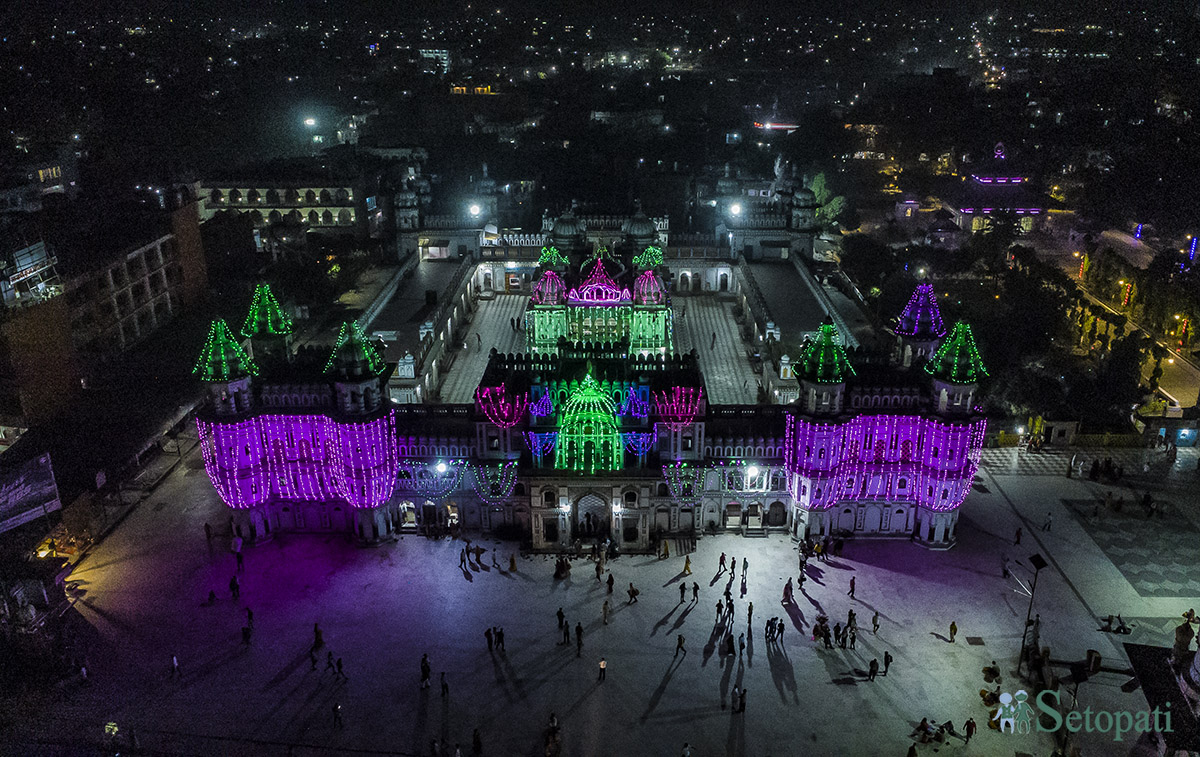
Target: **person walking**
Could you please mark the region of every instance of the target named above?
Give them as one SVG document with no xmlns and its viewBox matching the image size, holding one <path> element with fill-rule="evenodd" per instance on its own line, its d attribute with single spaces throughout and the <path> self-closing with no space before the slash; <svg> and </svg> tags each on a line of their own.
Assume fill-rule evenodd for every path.
<svg viewBox="0 0 1200 757">
<path fill-rule="evenodd" d="M 504 632 L 503 627 L 497 627 L 495 634 L 496 646 L 499 651 L 506 651 Z"/>
<path fill-rule="evenodd" d="M 607 665 L 606 660 L 603 656 L 599 663 L 598 681 L 604 681 L 606 677 L 606 671 Z"/>
<path fill-rule="evenodd" d="M 977 728 L 976 724 L 973 718 L 969 718 L 964 725 L 963 729 L 964 731 L 964 747 L 968 744 L 975 733 Z"/>
<path fill-rule="evenodd" d="M 958 627 L 956 622 L 952 621 L 949 628 L 949 635 L 950 633 L 949 642 L 951 643 L 955 643 L 955 637 L 958 631 Z"/>
<path fill-rule="evenodd" d="M 681 634 L 677 636 L 677 645 L 675 650 L 675 654 L 673 655 L 673 659 L 677 657 L 681 653 L 686 657 L 687 652 L 684 646 L 685 639 L 683 635 Z"/>
<path fill-rule="evenodd" d="M 883 670 L 882 674 L 887 677 L 889 668 L 894 659 L 889 650 L 885 650 L 883 661 Z"/>
<path fill-rule="evenodd" d="M 849 590 L 847 593 L 848 596 L 853 599 L 855 595 L 856 577 L 851 576 L 849 586 Z"/>
<path fill-rule="evenodd" d="M 441 696 L 444 698 L 448 698 L 449 694 L 449 688 L 448 683 L 446 679 L 446 674 L 443 670 L 440 674 L 440 680 Z"/>
<path fill-rule="evenodd" d="M 873 657 L 869 664 L 868 681 L 874 681 L 879 671 L 879 661 Z"/>
<path fill-rule="evenodd" d="M 565 621 L 565 615 L 562 607 L 559 607 L 556 614 L 559 629 L 561 629 Z"/>
<path fill-rule="evenodd" d="M 492 652 L 494 647 L 494 642 L 493 631 L 490 627 L 485 630 L 484 634 L 486 639 L 488 650 L 490 652 Z M 560 617 L 560 627 L 562 622 Z"/>
<path fill-rule="evenodd" d="M 1023 529 L 1020 527 L 1018 527 L 1015 532 L 1014 545 L 1020 545 L 1021 541 Z"/>
<path fill-rule="evenodd" d="M 322 672 L 322 677 L 324 672 L 330 670 L 334 671 L 336 678 L 336 666 L 334 657 L 332 651 L 328 651 L 327 654 L 326 665 Z"/>
<path fill-rule="evenodd" d="M 875 610 L 872 620 L 873 634 L 877 635 L 880 626 L 879 619 L 879 611 Z"/>
<path fill-rule="evenodd" d="M 679 603 L 681 604 L 685 601 L 686 595 L 686 591 L 687 587 L 686 584 L 680 584 L 680 596 Z"/>
<path fill-rule="evenodd" d="M 427 653 L 422 656 L 420 663 L 420 688 L 425 689 L 430 686 L 431 666 L 429 662 Z"/>
<path fill-rule="evenodd" d="M 630 581 L 629 588 L 627 591 L 629 598 L 628 604 L 632 604 L 638 601 L 638 596 L 639 592 Z"/>
<path fill-rule="evenodd" d="M 1051 513 L 1048 511 L 1041 530 L 1044 532 L 1049 532 L 1052 526 L 1053 518 Z"/>
<path fill-rule="evenodd" d="M 723 572 L 726 568 L 727 559 L 726 554 L 722 552 L 719 559 L 719 573 Z"/>
<path fill-rule="evenodd" d="M 698 602 L 698 596 L 699 588 L 698 583 L 694 582 L 692 586 L 692 592 L 693 602 Z"/>
<path fill-rule="evenodd" d="M 171 676 L 172 678 L 181 677 L 181 672 L 179 663 L 177 655 L 173 655 L 171 660 L 172 664 Z"/>
<path fill-rule="evenodd" d="M 743 655 L 746 645 L 744 633 L 740 633 L 738 641 L 739 658 Z"/>
<path fill-rule="evenodd" d="M 684 574 L 685 576 L 693 574 L 692 573 L 690 555 L 685 557 Z"/>
<path fill-rule="evenodd" d="M 722 600 L 718 599 L 716 603 L 716 607 L 717 621 L 720 622 L 724 615 L 724 606 Z"/>
<path fill-rule="evenodd" d="M 571 629 L 569 623 L 565 622 L 562 628 L 562 641 L 559 643 L 562 645 L 566 645 L 570 643 L 570 635 Z"/>
<path fill-rule="evenodd" d="M 600 561 L 595 562 L 595 574 L 597 582 L 603 582 L 603 578 L 602 578 L 604 570 L 602 565 Z"/>
<path fill-rule="evenodd" d="M 609 603 L 606 598 L 602 606 L 602 614 L 603 624 L 608 625 L 609 609 Z"/>
<path fill-rule="evenodd" d="M 336 660 L 335 681 L 338 677 L 347 680 L 349 678 L 344 674 L 343 667 L 343 660 L 339 656 Z"/>
<path fill-rule="evenodd" d="M 689 743 L 684 743 L 682 751 L 680 757 L 692 757 L 691 747 Z"/>
<path fill-rule="evenodd" d="M 737 712 L 744 713 L 746 708 L 746 696 L 747 690 L 746 688 L 742 688 L 740 696 L 740 706 Z"/>
<path fill-rule="evenodd" d="M 614 576 L 610 572 L 607 581 L 607 593 L 612 595 L 614 586 Z"/>
<path fill-rule="evenodd" d="M 736 576 L 737 566 L 737 562 L 736 557 L 730 556 L 730 565 L 731 575 Z"/>
<path fill-rule="evenodd" d="M 233 599 L 238 599 L 240 596 L 240 583 L 235 573 L 230 579 L 229 586 Z"/>
<path fill-rule="evenodd" d="M 849 647 L 852 651 L 855 649 L 857 633 L 857 627 L 851 626 L 849 630 Z"/>
<path fill-rule="evenodd" d="M 753 603 L 752 601 L 748 603 L 747 614 L 747 626 L 749 627 L 752 622 L 753 609 L 754 609 Z"/>
<path fill-rule="evenodd" d="M 342 716 L 342 708 L 340 704 L 335 702 L 332 707 L 333 717 L 333 727 L 344 728 L 344 724 Z"/>
<path fill-rule="evenodd" d="M 710 347 L 710 351 L 714 350 L 717 336 L 715 331 L 712 331 L 712 337 Z"/>
<path fill-rule="evenodd" d="M 742 566 L 743 574 L 743 578 L 745 578 L 748 568 L 748 559 L 743 557 Z"/>
<path fill-rule="evenodd" d="M 736 683 L 732 689 L 731 698 L 731 708 L 732 712 L 737 713 L 740 706 L 740 687 Z"/>
</svg>

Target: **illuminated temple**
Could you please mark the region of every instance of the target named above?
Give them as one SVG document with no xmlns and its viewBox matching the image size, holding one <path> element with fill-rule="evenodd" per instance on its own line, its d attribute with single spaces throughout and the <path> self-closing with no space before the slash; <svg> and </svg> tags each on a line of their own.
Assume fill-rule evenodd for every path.
<svg viewBox="0 0 1200 757">
<path fill-rule="evenodd" d="M 518 355 L 492 351 L 472 404 L 391 405 L 384 390 L 391 369 L 356 324 L 347 322 L 331 352 L 291 348 L 291 324 L 266 286 L 260 288 L 238 336 L 222 321 L 214 322 L 194 370 L 207 386 L 209 401 L 198 422 L 206 470 L 244 537 L 259 542 L 278 530 L 348 532 L 369 543 L 405 530 L 450 525 L 521 539 L 536 550 L 553 551 L 593 539 L 611 538 L 625 551 L 649 551 L 660 537 L 716 530 L 752 535 L 785 530 L 795 538 L 842 534 L 909 538 L 936 549 L 953 546 L 958 513 L 979 464 L 986 423 L 975 405 L 979 382 L 987 375 L 968 325 L 958 322 L 947 332 L 930 286 L 919 286 L 895 327 L 895 346 L 888 355 L 848 353 L 832 320 L 806 339 L 798 356 L 779 360 L 778 373 L 798 384 L 797 398 L 788 404 L 710 405 L 695 352 L 680 355 L 673 344 L 671 303 L 663 284 L 661 252 L 650 245 L 576 261 L 548 246 L 525 313 L 527 349 Z"/>
</svg>

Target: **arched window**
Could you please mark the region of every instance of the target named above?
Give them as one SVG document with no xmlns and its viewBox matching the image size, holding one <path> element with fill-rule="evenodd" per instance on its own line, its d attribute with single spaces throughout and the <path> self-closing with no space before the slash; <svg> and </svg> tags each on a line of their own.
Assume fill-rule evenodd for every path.
<svg viewBox="0 0 1200 757">
<path fill-rule="evenodd" d="M 293 188 L 290 188 L 285 191 L 284 196 L 285 201 L 289 204 L 295 204 L 299 202 L 299 194 L 297 190 Z"/>
<path fill-rule="evenodd" d="M 210 194 L 210 201 L 214 203 L 219 203 L 223 202 L 225 198 L 224 194 L 221 190 L 217 189 L 213 189 Z"/>
<path fill-rule="evenodd" d="M 242 200 L 242 193 L 237 189 L 232 189 L 229 194 L 229 200 L 231 204 L 240 204 Z"/>
<path fill-rule="evenodd" d="M 624 502 L 626 506 L 631 506 L 637 504 L 638 496 L 636 492 L 630 491 L 624 493 Z"/>
<path fill-rule="evenodd" d="M 325 210 L 321 216 L 321 221 L 323 225 L 333 225 L 334 221 L 334 216 L 330 210 Z"/>
<path fill-rule="evenodd" d="M 331 204 L 332 200 L 332 197 L 330 193 L 327 189 L 322 189 L 320 193 L 320 200 L 321 204 L 326 205 Z"/>
<path fill-rule="evenodd" d="M 268 189 L 265 196 L 267 204 L 272 205 L 279 205 L 279 193 L 274 189 Z"/>
<path fill-rule="evenodd" d="M 318 214 L 316 210 L 310 210 L 307 216 L 308 223 L 310 226 L 314 226 L 319 225 L 320 220 Z"/>
<path fill-rule="evenodd" d="M 350 197 L 349 192 L 345 189 L 338 189 L 336 193 L 336 199 L 338 203 L 345 203 L 350 201 Z"/>
<path fill-rule="evenodd" d="M 338 214 L 338 225 L 349 225 L 353 220 L 352 212 L 348 209 L 341 209 Z"/>
<path fill-rule="evenodd" d="M 260 202 L 261 197 L 260 193 L 255 189 L 251 189 L 247 194 L 247 202 L 252 204 Z"/>
<path fill-rule="evenodd" d="M 305 192 L 305 202 L 308 204 L 315 204 L 317 200 L 317 194 L 312 190 L 310 189 Z"/>
<path fill-rule="evenodd" d="M 543 498 L 543 506 L 554 506 L 556 498 L 556 493 L 552 490 L 547 490 L 543 492 L 542 498 Z"/>
</svg>

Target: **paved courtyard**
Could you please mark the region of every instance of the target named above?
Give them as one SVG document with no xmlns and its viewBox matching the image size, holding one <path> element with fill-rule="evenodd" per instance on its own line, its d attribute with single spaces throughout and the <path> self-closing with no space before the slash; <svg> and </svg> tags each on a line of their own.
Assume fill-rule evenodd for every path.
<svg viewBox="0 0 1200 757">
<path fill-rule="evenodd" d="M 552 559 L 518 556 L 516 572 L 508 571 L 509 543 L 482 542 L 491 551 L 465 571 L 457 567 L 461 543 L 410 537 L 382 547 L 360 548 L 335 535 L 284 535 L 247 551 L 240 600 L 231 599 L 228 583 L 235 570 L 222 510 L 195 452 L 70 576 L 76 587 L 79 638 L 86 649 L 90 683 L 68 681 L 22 703 L 17 731 L 0 737 L 23 754 L 62 754 L 38 739 L 70 743 L 99 738 L 107 721 L 137 732 L 142 747 L 172 754 L 428 754 L 431 738 L 468 746 L 477 727 L 488 755 L 542 755 L 543 733 L 552 711 L 562 723 L 562 755 L 674 755 L 689 741 L 696 755 L 905 755 L 916 721 L 976 718 L 982 730 L 966 749 L 955 739 L 938 754 L 1048 755 L 1049 735 L 1003 736 L 986 728 L 981 667 L 998 659 L 1009 688 L 1028 600 L 999 570 L 1004 555 L 1021 562 L 1036 550 L 1052 563 L 1040 578 L 1035 607 L 1054 660 L 1080 660 L 1093 647 L 1118 671 L 1126 666 L 1117 638 L 1096 631 L 1095 616 L 1117 611 L 1139 621 L 1137 642 L 1168 644 L 1173 618 L 1200 598 L 1143 596 L 1090 537 L 1071 502 L 1088 499 L 1096 485 L 1074 479 L 982 473 L 960 519 L 959 546 L 948 552 L 930 552 L 906 542 L 851 540 L 840 558 L 810 565 L 808 581 L 792 607 L 780 605 L 782 587 L 797 569 L 796 552 L 787 538 L 703 537 L 691 557 L 700 599 L 678 602 L 683 562 L 675 542 L 670 560 L 625 555 L 609 563 L 617 591 L 608 598 L 588 560 L 577 560 L 570 580 L 554 581 Z M 841 622 L 853 608 L 863 630 L 855 650 L 818 650 L 807 637 L 819 611 Z M 1120 672 L 1097 675 L 1079 691 L 1079 707 L 1144 709 L 1143 695 L 1122 693 Z M 734 637 L 749 631 L 743 657 L 723 660 L 716 647 L 715 603 L 728 585 L 735 599 Z M 345 681 L 308 663 L 314 622 L 320 623 L 328 649 L 345 662 Z M 560 645 L 555 610 L 584 627 L 584 650 Z M 507 651 L 489 655 L 482 631 L 491 624 L 504 626 Z M 865 670 L 887 650 L 896 657 L 889 675 L 868 683 Z M 720 552 L 749 560 L 749 573 L 716 573 Z M 782 644 L 765 643 L 763 625 L 773 615 L 786 619 Z M 416 687 L 421 654 L 430 656 L 434 681 L 427 691 Z M 733 714 L 729 698 L 734 685 L 749 690 L 746 714 Z M 1095 735 L 1084 753 L 1128 753 Z M 255 613 L 251 645 L 240 644 L 247 606 Z M 671 657 L 678 633 L 686 637 L 687 656 Z M 332 727 L 333 704 L 343 707 L 345 728 Z M 642 591 L 637 604 L 625 604 L 630 581 Z M 218 536 L 208 549 L 203 523 L 217 525 Z M 183 678 L 169 676 L 172 654 L 178 654 Z M 596 681 L 600 656 L 608 659 L 607 681 Z M 1047 508 L 1055 515 L 1052 531 L 1039 530 Z M 613 602 L 610 624 L 600 621 L 605 598 Z M 951 620 L 960 626 L 957 644 L 946 640 Z M 451 692 L 441 697 L 437 680 L 444 670 Z M 1020 548 L 1010 540 L 1018 525 L 1026 529 Z M 869 633 L 874 611 L 881 613 L 879 635 Z M 846 596 L 850 577 L 856 577 L 856 598 Z M 749 602 L 755 605 L 753 624 L 745 622 Z M 209 588 L 220 598 L 207 607 Z"/>
</svg>

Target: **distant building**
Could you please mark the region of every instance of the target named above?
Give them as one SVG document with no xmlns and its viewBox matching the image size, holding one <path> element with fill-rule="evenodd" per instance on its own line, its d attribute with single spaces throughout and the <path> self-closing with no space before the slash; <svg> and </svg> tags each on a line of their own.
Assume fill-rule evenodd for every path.
<svg viewBox="0 0 1200 757">
<path fill-rule="evenodd" d="M 1042 226 L 1048 209 L 1048 199 L 1028 189 L 1029 177 L 1008 160 L 1003 143 L 997 143 L 992 159 L 967 165 L 971 174 L 957 186 L 950 187 L 939 196 L 955 222 L 963 231 L 976 232 L 987 228 L 990 218 L 1002 213 L 1012 215 L 1018 231 L 1029 232 Z"/>
</svg>

